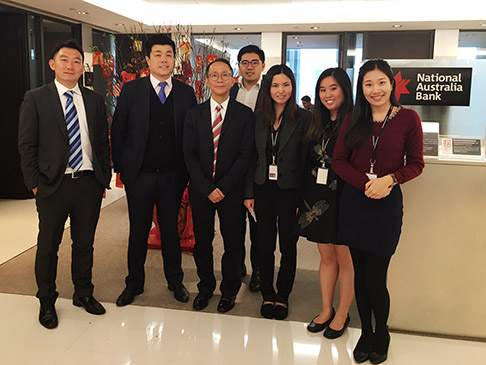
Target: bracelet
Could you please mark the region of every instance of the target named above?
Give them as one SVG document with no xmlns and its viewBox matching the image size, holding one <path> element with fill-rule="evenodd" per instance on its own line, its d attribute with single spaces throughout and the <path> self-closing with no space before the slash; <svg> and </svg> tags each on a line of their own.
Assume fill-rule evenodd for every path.
<svg viewBox="0 0 486 365">
<path fill-rule="evenodd" d="M 394 173 L 390 173 L 389 176 L 391 176 L 393 180 L 392 187 L 397 185 L 399 184 L 397 179 Z"/>
</svg>

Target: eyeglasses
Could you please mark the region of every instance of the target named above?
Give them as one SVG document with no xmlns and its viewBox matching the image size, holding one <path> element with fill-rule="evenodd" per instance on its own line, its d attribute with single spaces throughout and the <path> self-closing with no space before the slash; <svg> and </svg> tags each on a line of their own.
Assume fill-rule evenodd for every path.
<svg viewBox="0 0 486 365">
<path fill-rule="evenodd" d="M 208 78 L 213 81 L 216 81 L 221 77 L 222 80 L 225 81 L 229 80 L 232 76 L 232 74 L 228 73 L 216 74 L 218 73 L 212 73 L 208 75 Z"/>
<path fill-rule="evenodd" d="M 260 64 L 260 60 L 252 60 L 250 61 L 246 60 L 242 60 L 244 61 L 240 61 L 240 66 L 246 67 L 250 64 L 254 67 L 258 66 Z"/>
</svg>

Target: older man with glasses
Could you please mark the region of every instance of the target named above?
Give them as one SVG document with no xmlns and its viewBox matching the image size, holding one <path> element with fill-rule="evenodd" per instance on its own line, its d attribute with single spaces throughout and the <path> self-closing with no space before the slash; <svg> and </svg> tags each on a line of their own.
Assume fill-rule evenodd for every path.
<svg viewBox="0 0 486 365">
<path fill-rule="evenodd" d="M 232 69 L 227 59 L 216 59 L 207 67 L 205 83 L 211 91 L 211 98 L 188 111 L 184 125 L 183 144 L 184 157 L 190 178 L 189 197 L 192 206 L 195 240 L 195 244 L 193 253 L 199 278 L 198 288 L 199 292 L 193 303 L 194 310 L 205 309 L 216 287 L 213 265 L 213 242 L 216 210 L 219 218 L 221 234 L 223 238 L 224 252 L 222 259 L 222 281 L 220 287 L 222 295 L 217 308 L 219 312 L 226 312 L 234 308 L 236 296 L 241 285 L 241 257 L 242 245 L 241 241 L 244 218 L 243 194 L 245 177 L 249 167 L 254 145 L 254 136 L 255 120 L 251 109 L 234 100 L 230 100 L 230 90 L 234 82 Z"/>
<path fill-rule="evenodd" d="M 241 77 L 241 81 L 233 85 L 230 94 L 231 99 L 234 99 L 249 107 L 254 111 L 260 107 L 260 89 L 263 81 L 262 74 L 265 67 L 265 54 L 257 45 L 249 45 L 240 49 L 237 57 L 239 66 L 239 73 Z M 251 291 L 256 292 L 260 290 L 259 269 L 259 264 L 257 254 L 258 249 L 256 223 L 247 211 L 250 228 L 250 260 L 252 269 L 252 273 L 249 285 Z M 246 225 L 246 219 L 245 219 L 242 237 L 243 250 L 242 253 L 242 277 L 246 275 L 245 257 L 246 251 L 245 247 Z"/>
</svg>

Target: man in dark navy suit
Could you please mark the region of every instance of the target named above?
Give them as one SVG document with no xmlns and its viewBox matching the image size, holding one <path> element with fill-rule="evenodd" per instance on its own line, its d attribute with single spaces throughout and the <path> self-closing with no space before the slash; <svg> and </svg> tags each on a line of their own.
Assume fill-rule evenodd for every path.
<svg viewBox="0 0 486 365">
<path fill-rule="evenodd" d="M 105 313 L 105 309 L 93 296 L 92 272 L 93 258 L 93 243 L 104 189 L 109 187 L 111 172 L 108 138 L 108 126 L 103 96 L 78 85 L 78 81 L 84 70 L 84 52 L 75 41 L 67 41 L 56 46 L 49 64 L 55 75 L 55 80 L 47 85 L 27 92 L 20 109 L 19 132 L 19 149 L 25 184 L 35 195 L 39 221 L 39 230 L 35 263 L 35 275 L 38 288 L 37 296 L 41 302 L 39 320 L 44 327 L 51 329 L 57 327 L 58 321 L 55 305 L 58 294 L 56 290 L 57 254 L 62 237 L 66 220 L 69 215 L 72 244 L 72 278 L 74 285 L 73 305 L 82 307 L 89 313 L 98 315 Z"/>
<path fill-rule="evenodd" d="M 240 49 L 237 58 L 239 66 L 239 73 L 241 77 L 241 81 L 233 85 L 230 94 L 231 98 L 236 100 L 249 107 L 254 111 L 260 107 L 260 91 L 263 80 L 262 73 L 265 67 L 265 54 L 257 45 L 249 45 Z M 252 269 L 252 273 L 249 285 L 249 290 L 256 292 L 260 290 L 260 286 L 258 262 L 257 254 L 258 250 L 258 244 L 256 222 L 247 211 L 250 228 L 250 258 Z M 242 276 L 246 276 L 245 253 L 246 220 L 245 219 L 243 234 L 242 269 Z"/>
<path fill-rule="evenodd" d="M 182 154 L 182 138 L 184 118 L 187 110 L 197 104 L 193 89 L 172 77 L 175 61 L 175 43 L 167 36 L 158 34 L 149 38 L 145 45 L 146 59 L 150 69 L 150 76 L 134 80 L 123 86 L 114 115 L 111 133 L 112 145 L 112 155 L 115 171 L 120 173 L 121 179 L 125 186 L 128 205 L 130 227 L 128 251 L 128 275 L 125 280 L 126 286 L 116 302 L 118 306 L 129 305 L 144 289 L 145 275 L 144 268 L 147 252 L 147 242 L 152 222 L 153 210 L 155 204 L 161 235 L 161 247 L 164 265 L 164 271 L 169 290 L 173 291 L 175 299 L 181 302 L 188 302 L 189 294 L 183 283 L 183 272 L 181 266 L 181 252 L 177 228 L 177 218 L 183 192 L 187 185 L 188 177 Z"/>
<path fill-rule="evenodd" d="M 231 87 L 234 82 L 232 69 L 227 59 L 217 59 L 208 66 L 206 73 L 206 83 L 212 92 L 210 99 L 190 110 L 187 114 L 184 129 L 184 157 L 190 177 L 189 196 L 192 208 L 195 238 L 194 256 L 200 281 L 198 285 L 199 292 L 193 303 L 194 309 L 201 310 L 206 307 L 216 287 L 216 281 L 213 268 L 213 247 L 215 216 L 217 210 L 220 223 L 220 230 L 223 238 L 224 252 L 222 259 L 222 281 L 220 287 L 222 295 L 218 305 L 218 312 L 227 312 L 234 307 L 235 299 L 241 285 L 241 268 L 242 236 L 244 217 L 243 195 L 245 179 L 253 152 L 255 121 L 251 109 L 229 97 Z"/>
</svg>

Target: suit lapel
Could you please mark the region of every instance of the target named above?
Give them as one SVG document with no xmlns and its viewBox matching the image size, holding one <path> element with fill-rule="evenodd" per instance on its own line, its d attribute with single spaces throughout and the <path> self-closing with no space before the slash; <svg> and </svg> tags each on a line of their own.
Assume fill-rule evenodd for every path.
<svg viewBox="0 0 486 365">
<path fill-rule="evenodd" d="M 211 147 L 213 144 L 212 121 L 211 112 L 210 102 L 209 98 L 207 101 L 202 104 L 202 114 L 201 118 L 202 122 L 201 128 L 206 138 L 209 138 Z"/>
<path fill-rule="evenodd" d="M 51 107 L 54 112 L 56 121 L 67 143 L 69 143 L 66 121 L 64 113 L 60 99 L 59 94 L 55 85 L 52 81 L 48 86 L 49 100 Z"/>
<path fill-rule="evenodd" d="M 150 119 L 150 102 L 151 94 L 149 93 L 155 92 L 150 81 L 150 77 L 148 76 L 143 78 L 142 78 L 138 100 L 138 109 L 140 112 L 140 119 L 146 135 L 148 134 Z"/>
<path fill-rule="evenodd" d="M 180 118 L 180 112 L 179 103 L 176 101 L 181 99 L 180 98 L 179 92 L 180 93 L 179 85 L 177 81 L 173 76 L 172 79 L 172 89 L 171 91 L 173 103 L 174 117 L 174 121 L 176 138 L 177 138 L 179 133 L 179 129 L 177 125 L 179 121 L 183 121 L 184 120 Z"/>
<path fill-rule="evenodd" d="M 234 103 L 230 98 L 223 122 L 221 133 L 221 136 L 224 136 L 223 135 L 227 129 L 233 118 L 233 115 L 235 111 L 234 104 Z"/>
<path fill-rule="evenodd" d="M 88 95 L 84 87 L 80 87 L 81 93 L 82 94 L 85 111 L 88 129 L 89 137 L 91 145 L 93 145 L 94 141 L 94 136 L 93 134 L 95 129 L 94 122 L 94 106 L 92 102 L 92 100 Z"/>
<path fill-rule="evenodd" d="M 283 149 L 290 139 L 297 125 L 297 121 L 296 120 L 288 119 L 288 118 L 283 121 L 284 123 L 282 127 L 282 130 L 280 134 L 279 149 L 279 153 Z"/>
</svg>

